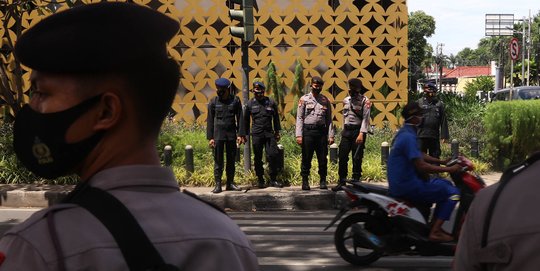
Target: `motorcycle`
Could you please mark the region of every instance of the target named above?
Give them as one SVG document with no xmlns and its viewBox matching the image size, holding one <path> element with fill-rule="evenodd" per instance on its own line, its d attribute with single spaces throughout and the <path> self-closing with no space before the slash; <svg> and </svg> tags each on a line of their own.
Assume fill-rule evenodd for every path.
<svg viewBox="0 0 540 271">
<path fill-rule="evenodd" d="M 430 224 L 428 223 L 431 206 L 413 206 L 411 203 L 388 196 L 388 188 L 381 186 L 364 183 L 348 181 L 343 190 L 351 202 L 343 207 L 324 230 L 326 231 L 350 211 L 355 211 L 342 219 L 337 226 L 334 236 L 334 241 L 337 251 L 343 259 L 352 264 L 362 266 L 371 264 L 383 256 L 396 255 L 445 256 L 454 256 L 456 243 L 437 243 L 429 240 Z M 451 178 L 461 194 L 458 209 L 454 210 L 455 217 L 451 233 L 456 241 L 466 214 L 475 194 L 486 185 L 483 179 L 474 172 L 474 164 L 464 156 L 460 156 L 446 164 L 450 167 L 456 163 L 463 167 L 460 172 L 451 174 Z"/>
</svg>

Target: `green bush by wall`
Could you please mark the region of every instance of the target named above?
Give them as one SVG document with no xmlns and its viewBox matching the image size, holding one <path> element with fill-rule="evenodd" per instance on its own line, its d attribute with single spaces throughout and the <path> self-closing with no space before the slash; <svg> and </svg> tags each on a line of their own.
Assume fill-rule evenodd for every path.
<svg viewBox="0 0 540 271">
<path fill-rule="evenodd" d="M 504 169 L 510 165 L 515 164 L 523 160 L 534 151 L 540 150 L 540 100 L 528 101 L 516 100 L 518 101 L 506 101 L 494 102 L 488 105 L 483 120 L 485 131 L 485 137 L 486 145 L 485 154 L 490 161 L 495 161 L 494 166 L 498 169 Z"/>
</svg>

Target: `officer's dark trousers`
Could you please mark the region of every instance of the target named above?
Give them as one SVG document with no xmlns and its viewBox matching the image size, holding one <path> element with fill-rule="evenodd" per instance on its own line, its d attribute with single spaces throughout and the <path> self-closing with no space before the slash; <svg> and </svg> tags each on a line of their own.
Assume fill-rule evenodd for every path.
<svg viewBox="0 0 540 271">
<path fill-rule="evenodd" d="M 234 178 L 235 170 L 235 157 L 237 148 L 235 140 L 215 140 L 214 157 L 214 176 L 216 180 L 220 180 L 222 176 L 224 164 L 224 152 L 226 152 L 226 170 L 227 180 L 231 182 Z"/>
<path fill-rule="evenodd" d="M 306 178 L 310 175 L 311 163 L 314 152 L 316 153 L 318 162 L 319 169 L 318 173 L 319 173 L 321 179 L 326 178 L 327 174 L 327 158 L 328 148 L 327 129 L 304 129 L 303 132 L 302 153 L 301 174 L 302 178 Z"/>
<path fill-rule="evenodd" d="M 355 180 L 359 180 L 362 174 L 362 163 L 367 135 L 364 132 L 364 142 L 361 144 L 356 144 L 356 138 L 358 137 L 360 128 L 352 130 L 345 130 L 342 134 L 341 141 L 339 145 L 339 169 L 338 167 L 339 180 L 341 181 L 346 179 L 348 174 L 348 169 L 349 153 L 352 160 L 352 178 Z M 358 150 L 357 158 L 355 160 L 354 156 Z"/>
<path fill-rule="evenodd" d="M 418 138 L 418 145 L 420 146 L 420 150 L 425 153 L 431 156 L 436 158 L 440 158 L 441 151 L 440 146 L 440 142 L 438 138 Z"/>
<path fill-rule="evenodd" d="M 273 157 L 268 155 L 268 147 L 264 147 L 271 142 L 272 138 L 261 135 L 260 136 L 252 135 L 252 144 L 254 156 L 254 162 L 255 172 L 258 177 L 263 177 L 264 175 L 263 160 L 262 162 L 263 149 L 267 150 L 266 151 L 266 159 L 269 164 L 269 173 L 271 180 L 274 180 L 277 174 L 277 162 L 276 156 Z"/>
</svg>

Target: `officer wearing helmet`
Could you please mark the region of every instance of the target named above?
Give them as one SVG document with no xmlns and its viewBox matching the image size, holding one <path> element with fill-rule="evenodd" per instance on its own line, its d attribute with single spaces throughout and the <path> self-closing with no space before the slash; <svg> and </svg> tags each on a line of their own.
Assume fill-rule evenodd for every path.
<svg viewBox="0 0 540 271">
<path fill-rule="evenodd" d="M 218 193 L 222 192 L 221 181 L 224 164 L 224 152 L 226 152 L 226 190 L 231 191 L 236 191 L 241 190 L 234 184 L 235 164 L 235 160 L 237 145 L 245 142 L 243 126 L 242 107 L 240 99 L 231 92 L 231 82 L 225 78 L 218 78 L 215 82 L 217 90 L 217 96 L 212 99 L 208 105 L 207 130 L 207 137 L 209 144 L 214 150 L 214 169 L 215 187 L 212 193 Z"/>
<path fill-rule="evenodd" d="M 311 92 L 302 96 L 299 100 L 297 112 L 295 135 L 297 143 L 302 146 L 302 160 L 301 164 L 302 190 L 310 190 L 308 179 L 310 174 L 311 164 L 314 152 L 316 153 L 319 166 L 320 185 L 320 189 L 327 189 L 326 177 L 327 175 L 327 160 L 328 146 L 334 143 L 334 129 L 332 123 L 332 106 L 330 100 L 321 93 L 324 82 L 320 77 L 314 76 L 311 81 Z"/>
<path fill-rule="evenodd" d="M 423 85 L 424 91 L 424 96 L 418 100 L 418 103 L 423 110 L 424 123 L 418 128 L 418 143 L 422 152 L 429 154 L 431 156 L 439 158 L 441 153 L 440 144 L 440 138 L 444 142 L 449 138 L 449 134 L 447 121 L 444 104 L 437 97 L 437 88 L 435 84 L 431 83 L 427 83 Z"/>
<path fill-rule="evenodd" d="M 265 86 L 263 82 L 257 80 L 253 82 L 253 92 L 255 97 L 249 100 L 246 105 L 244 116 L 244 122 L 247 135 L 251 134 L 254 157 L 254 162 L 255 170 L 258 180 L 258 188 L 266 188 L 266 183 L 264 179 L 264 171 L 262 158 L 263 148 L 266 153 L 266 158 L 269 164 L 269 172 L 270 180 L 268 184 L 273 187 L 283 187 L 276 179 L 278 170 L 278 159 L 279 153 L 277 145 L 277 141 L 279 141 L 281 128 L 277 105 L 275 101 L 269 97 L 265 96 Z M 252 121 L 251 130 L 250 127 L 250 117 Z"/>
</svg>

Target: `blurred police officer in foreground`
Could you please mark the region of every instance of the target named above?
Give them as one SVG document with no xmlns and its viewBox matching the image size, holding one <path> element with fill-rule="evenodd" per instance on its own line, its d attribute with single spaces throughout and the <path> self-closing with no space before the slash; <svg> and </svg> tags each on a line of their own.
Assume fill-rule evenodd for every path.
<svg viewBox="0 0 540 271">
<path fill-rule="evenodd" d="M 339 177 L 339 184 L 331 190 L 336 191 L 340 190 L 341 186 L 345 184 L 348 173 L 348 165 L 349 155 L 352 155 L 352 177 L 354 181 L 360 181 L 362 170 L 362 163 L 364 152 L 365 144 L 370 123 L 370 111 L 371 103 L 368 98 L 363 95 L 366 91 L 362 84 L 361 80 L 355 78 L 348 80 L 349 88 L 349 95 L 343 100 L 343 115 L 344 127 L 342 132 L 341 141 L 339 145 L 339 167 L 338 171 Z"/>
<path fill-rule="evenodd" d="M 424 86 L 424 96 L 417 101 L 423 110 L 423 115 L 424 121 L 423 125 L 418 128 L 418 140 L 421 151 L 428 154 L 433 157 L 439 158 L 441 153 L 440 144 L 440 138 L 445 142 L 449 137 L 448 128 L 444 105 L 437 97 L 437 88 L 435 84 L 431 83 L 426 83 Z"/>
<path fill-rule="evenodd" d="M 320 77 L 316 76 L 311 79 L 311 92 L 302 96 L 299 100 L 296 122 L 296 140 L 298 144 L 302 146 L 302 162 L 301 166 L 302 186 L 302 190 L 310 190 L 308 179 L 310 173 L 312 157 L 314 152 L 316 153 L 319 167 L 320 185 L 320 189 L 327 189 L 326 176 L 327 178 L 327 161 L 328 145 L 333 144 L 334 140 L 334 129 L 332 123 L 332 108 L 330 100 L 321 93 L 324 82 Z"/>
<path fill-rule="evenodd" d="M 276 178 L 278 169 L 278 165 L 279 151 L 277 146 L 277 142 L 280 138 L 280 132 L 281 128 L 277 105 L 274 100 L 269 97 L 265 96 L 265 85 L 259 81 L 254 81 L 253 88 L 254 98 L 250 99 L 246 105 L 246 109 L 244 117 L 245 119 L 244 123 L 246 128 L 246 134 L 251 134 L 254 157 L 254 162 L 255 170 L 258 180 L 258 188 L 265 188 L 264 171 L 262 158 L 263 148 L 266 153 L 266 158 L 269 164 L 269 174 L 270 178 L 269 185 L 275 187 L 282 187 Z M 250 116 L 252 120 L 251 132 L 250 129 Z"/>
<path fill-rule="evenodd" d="M 133 262 L 147 262 L 148 265 L 137 265 L 138 270 L 156 270 L 150 255 L 170 265 L 168 270 L 258 270 L 256 255 L 248 239 L 231 219 L 216 209 L 191 196 L 179 192 L 178 184 L 171 169 L 161 166 L 156 144 L 162 123 L 172 104 L 179 82 L 179 68 L 176 62 L 168 57 L 166 42 L 176 34 L 179 28 L 178 22 L 156 11 L 133 4 L 116 2 L 83 5 L 56 14 L 44 19 L 22 34 L 15 47 L 16 57 L 25 65 L 33 70 L 31 75 L 32 89 L 30 102 L 17 113 L 14 128 L 14 149 L 18 158 L 26 168 L 38 176 L 51 179 L 70 174 L 77 174 L 81 180 L 62 203 L 37 212 L 26 221 L 10 229 L 0 241 L 0 270 L 133 270 Z M 96 201 L 95 195 L 107 196 L 107 202 L 116 202 L 114 212 L 102 201 Z M 141 234 L 122 233 L 128 240 L 117 237 L 118 229 L 137 229 Z M 89 205 L 99 213 L 108 215 L 108 223 L 89 209 Z M 116 217 L 121 213 L 132 218 L 131 222 Z M 129 241 L 147 239 L 143 243 Z M 113 223 L 116 227 L 104 227 Z"/>
<path fill-rule="evenodd" d="M 226 175 L 227 179 L 226 186 L 226 190 L 236 191 L 241 190 L 234 184 L 235 166 L 235 159 L 237 148 L 237 144 L 242 144 L 245 140 L 243 129 L 242 105 L 239 98 L 231 92 L 231 82 L 225 78 L 220 78 L 215 81 L 217 92 L 217 96 L 212 99 L 208 105 L 207 128 L 207 137 L 209 144 L 214 150 L 214 176 L 216 185 L 212 193 L 218 193 L 222 192 L 221 181 L 224 163 L 224 152 L 226 152 Z"/>
</svg>

